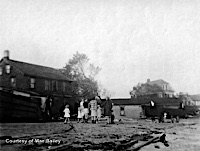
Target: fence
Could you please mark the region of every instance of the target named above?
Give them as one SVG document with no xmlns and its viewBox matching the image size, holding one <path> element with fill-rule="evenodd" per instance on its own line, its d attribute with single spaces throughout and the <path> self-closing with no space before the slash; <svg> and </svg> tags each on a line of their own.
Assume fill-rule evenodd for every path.
<svg viewBox="0 0 200 151">
<path fill-rule="evenodd" d="M 40 100 L 36 98 L 27 97 L 13 94 L 8 92 L 0 91 L 0 121 L 22 121 L 20 120 L 27 121 L 37 120 L 39 119 L 41 115 L 40 104 Z"/>
</svg>

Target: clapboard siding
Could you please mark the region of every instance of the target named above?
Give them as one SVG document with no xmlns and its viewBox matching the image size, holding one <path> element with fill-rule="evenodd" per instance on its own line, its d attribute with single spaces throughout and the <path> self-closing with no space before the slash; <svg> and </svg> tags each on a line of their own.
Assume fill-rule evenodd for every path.
<svg viewBox="0 0 200 151">
<path fill-rule="evenodd" d="M 114 114 L 116 119 L 120 119 L 125 117 L 128 118 L 136 119 L 140 118 L 140 114 L 142 111 L 141 107 L 140 106 L 136 106 L 130 105 L 124 106 L 125 115 L 123 116 L 120 115 L 120 106 L 118 105 L 114 105 L 113 108 Z"/>
<path fill-rule="evenodd" d="M 16 119 L 16 117 L 21 118 L 29 118 L 30 120 L 33 119 L 38 119 L 39 113 L 39 107 L 40 103 L 38 99 L 34 98 L 26 97 L 22 96 L 18 96 L 10 93 L 0 91 L 0 110 L 1 114 L 0 115 L 0 119 L 1 121 L 5 121 L 13 119 Z"/>
</svg>

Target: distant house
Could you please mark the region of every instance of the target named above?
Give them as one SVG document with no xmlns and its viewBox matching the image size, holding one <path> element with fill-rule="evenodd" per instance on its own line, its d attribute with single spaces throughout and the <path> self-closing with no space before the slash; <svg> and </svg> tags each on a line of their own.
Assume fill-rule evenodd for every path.
<svg viewBox="0 0 200 151">
<path fill-rule="evenodd" d="M 34 98 L 39 98 L 44 101 L 40 103 L 44 105 L 47 101 L 51 101 L 49 103 L 52 107 L 52 116 L 57 115 L 59 116 L 59 111 L 62 106 L 67 103 L 71 104 L 72 84 L 72 80 L 66 77 L 60 70 L 49 67 L 27 63 L 10 59 L 9 56 L 9 51 L 5 51 L 3 56 L 5 57 L 0 60 L 0 91 L 13 94 L 11 95 L 20 95 L 25 97 Z"/>
<path fill-rule="evenodd" d="M 150 85 L 156 85 L 160 87 L 164 92 L 165 93 L 161 92 L 157 92 L 160 98 L 161 97 L 166 97 L 166 96 L 171 98 L 172 97 L 173 97 L 175 91 L 174 90 L 171 85 L 167 82 L 161 79 L 153 81 L 149 81 L 151 80 L 149 79 L 148 78 L 146 83 Z"/>
<path fill-rule="evenodd" d="M 114 104 L 113 108 L 114 114 L 117 119 L 119 119 L 123 118 L 123 117 L 136 119 L 139 118 L 142 111 L 141 107 L 137 105 L 135 105 L 133 101 L 132 102 L 131 98 L 114 98 L 116 99 L 112 99 L 112 100 Z"/>
<path fill-rule="evenodd" d="M 149 78 L 145 84 L 154 85 L 160 86 L 159 87 L 163 90 L 161 91 L 156 92 L 156 94 L 153 94 L 145 96 L 135 97 L 136 89 L 135 91 L 134 89 L 129 93 L 131 94 L 131 98 L 126 98 L 112 99 L 112 100 L 114 104 L 114 108 L 113 109 L 115 114 L 119 119 L 120 117 L 118 116 L 125 116 L 131 118 L 139 118 L 141 113 L 143 112 L 141 106 L 144 102 L 144 104 L 149 103 L 149 96 L 153 96 L 157 98 L 157 99 L 161 98 L 165 98 L 168 100 L 166 100 L 169 105 L 170 101 L 174 103 L 176 102 L 176 105 L 179 105 L 180 102 L 177 102 L 175 98 L 172 101 L 166 98 L 173 98 L 174 96 L 174 91 L 170 84 L 165 81 L 161 79 L 153 81 L 149 81 L 151 80 Z M 146 97 L 148 97 L 147 99 L 143 99 Z M 162 103 L 164 103 L 163 100 Z M 134 97 L 132 97 L 133 95 Z"/>
<path fill-rule="evenodd" d="M 200 107 L 200 94 L 196 95 L 190 95 L 190 98 L 194 101 L 195 105 Z"/>
</svg>

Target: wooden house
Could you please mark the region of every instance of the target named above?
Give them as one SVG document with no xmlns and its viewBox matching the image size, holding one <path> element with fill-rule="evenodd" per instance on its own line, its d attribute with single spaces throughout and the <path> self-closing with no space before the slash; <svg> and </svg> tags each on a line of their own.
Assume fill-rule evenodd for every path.
<svg viewBox="0 0 200 151">
<path fill-rule="evenodd" d="M 112 99 L 114 106 L 113 105 L 113 110 L 114 114 L 117 119 L 125 118 L 129 118 L 136 119 L 140 118 L 140 117 L 142 110 L 140 105 L 135 105 L 133 101 L 132 102 L 131 98 L 114 98 L 116 99 Z"/>
<path fill-rule="evenodd" d="M 160 87 L 161 89 L 162 87 L 163 92 L 157 92 L 157 94 L 161 97 L 167 97 L 172 98 L 174 94 L 175 91 L 174 90 L 170 84 L 162 79 L 154 80 L 155 81 L 150 81 L 150 78 L 149 80 L 148 78 L 146 83 L 150 85 L 156 85 Z"/>
<path fill-rule="evenodd" d="M 16 116 L 19 117 L 24 117 L 28 118 L 31 111 L 35 111 L 33 117 L 39 114 L 37 110 L 38 110 L 38 105 L 41 111 L 41 113 L 44 112 L 51 118 L 61 116 L 63 107 L 67 102 L 73 109 L 74 103 L 72 97 L 72 80 L 66 77 L 60 70 L 49 67 L 13 60 L 9 58 L 9 51 L 5 51 L 3 57 L 0 62 L 0 93 L 1 91 L 0 100 L 1 119 L 8 119 Z M 31 101 L 35 102 L 32 104 Z M 37 105 L 33 105 L 35 103 Z"/>
<path fill-rule="evenodd" d="M 191 99 L 196 103 L 194 104 L 200 108 L 200 94 L 196 94 L 198 95 L 190 95 Z"/>
<path fill-rule="evenodd" d="M 161 93 L 159 89 L 159 91 L 151 94 L 145 95 L 132 95 L 135 92 L 132 92 L 130 99 L 112 99 L 114 103 L 114 111 L 117 115 L 130 117 L 132 118 L 136 118 L 140 116 L 143 117 L 157 117 L 162 116 L 163 113 L 167 113 L 168 117 L 173 116 L 185 117 L 188 115 L 194 115 L 197 113 L 198 109 L 194 102 L 190 97 L 186 95 L 182 95 L 176 96 L 174 95 L 174 91 L 170 84 L 165 81 L 161 79 L 153 81 L 151 81 L 148 79 L 146 83 L 150 85 L 156 85 L 163 89 Z M 140 115 L 138 114 L 141 113 Z"/>
</svg>

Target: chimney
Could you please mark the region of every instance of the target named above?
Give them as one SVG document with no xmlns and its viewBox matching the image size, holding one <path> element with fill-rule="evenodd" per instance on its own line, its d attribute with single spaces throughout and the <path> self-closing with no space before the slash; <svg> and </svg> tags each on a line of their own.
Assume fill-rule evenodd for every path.
<svg viewBox="0 0 200 151">
<path fill-rule="evenodd" d="M 4 53 L 4 58 L 10 59 L 9 58 L 9 50 L 5 50 Z"/>
<path fill-rule="evenodd" d="M 147 79 L 147 83 L 151 82 L 150 81 L 150 79 Z"/>
</svg>

